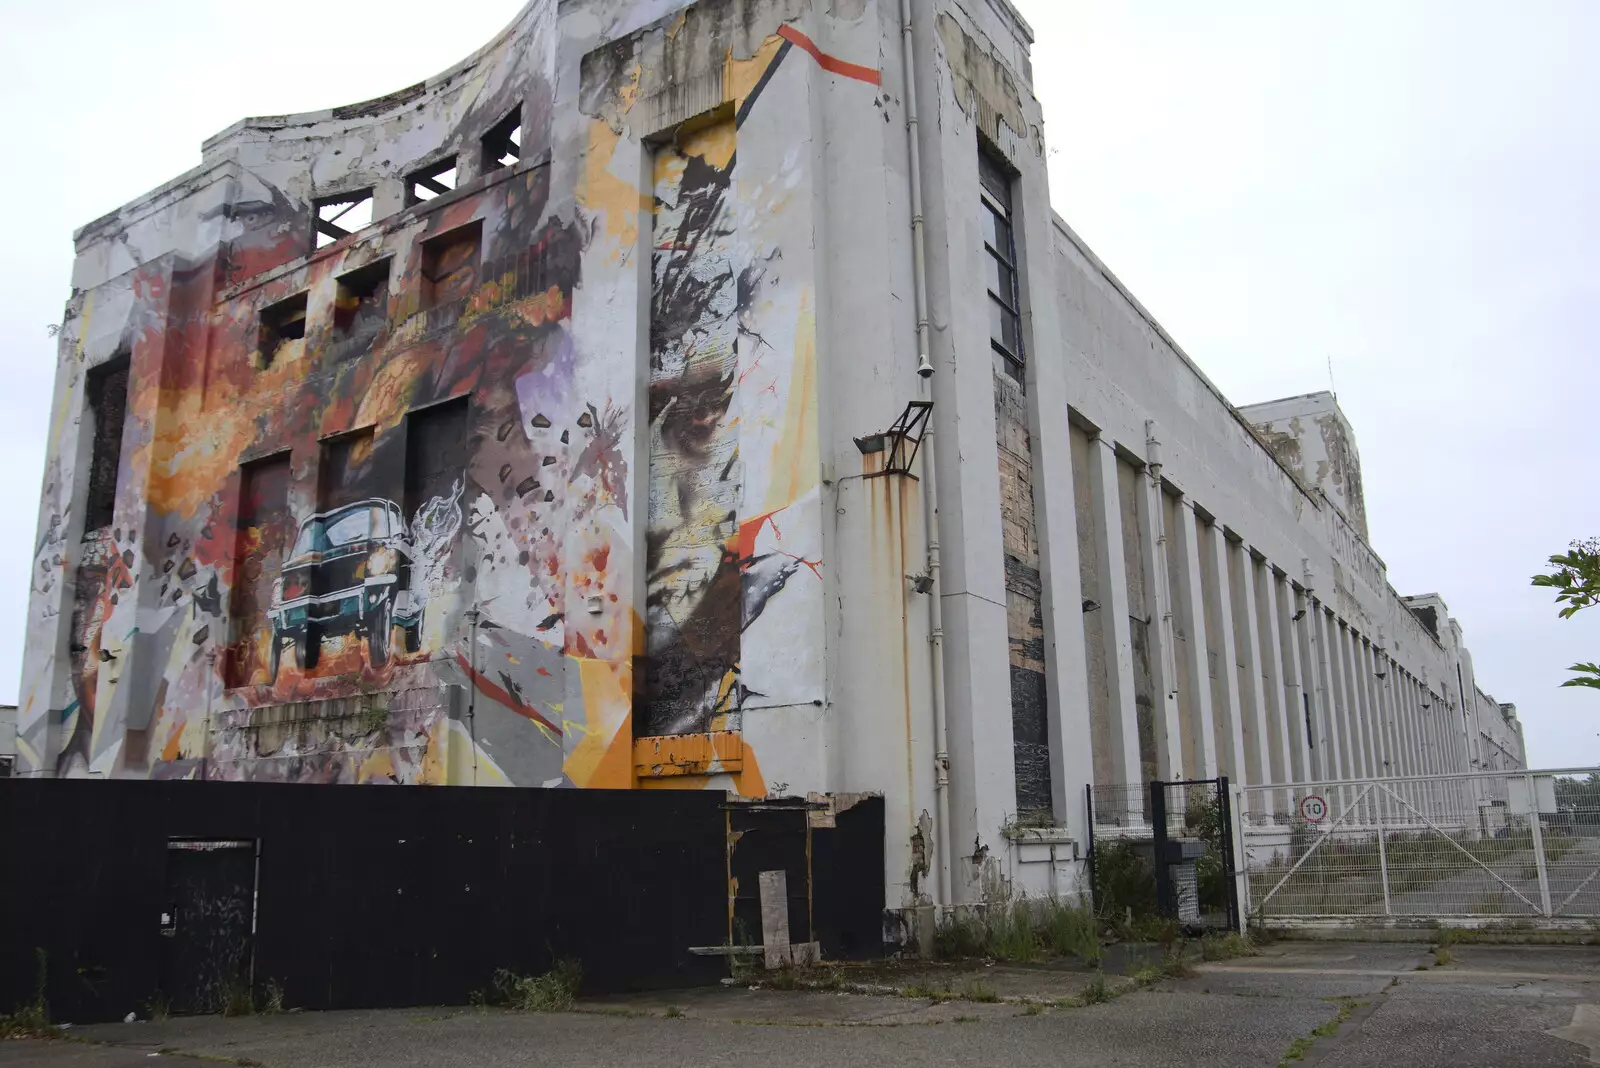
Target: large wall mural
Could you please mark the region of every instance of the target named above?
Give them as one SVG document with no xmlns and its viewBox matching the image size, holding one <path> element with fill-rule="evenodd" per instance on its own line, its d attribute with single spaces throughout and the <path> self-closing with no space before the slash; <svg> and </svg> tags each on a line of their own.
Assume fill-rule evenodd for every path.
<svg viewBox="0 0 1600 1068">
<path fill-rule="evenodd" d="M 520 114 L 522 162 L 498 170 L 466 162 L 459 192 L 404 209 L 315 253 L 304 157 L 315 137 L 242 167 L 225 157 L 162 216 L 113 218 L 108 235 L 145 226 L 171 249 L 93 287 L 68 312 L 34 573 L 33 618 L 20 733 L 25 765 L 58 773 L 339 782 L 712 786 L 765 793 L 754 740 L 822 707 L 822 548 L 812 248 L 809 159 L 781 122 L 745 123 L 760 108 L 803 99 L 824 55 L 774 12 L 752 48 L 736 48 L 718 3 L 701 4 L 635 34 L 578 106 L 605 117 L 560 125 L 551 106 L 556 5 L 531 5 L 495 48 L 473 60 L 485 76 L 449 84 L 415 110 L 450 115 L 459 159 L 471 159 L 479 132 Z M 714 30 L 691 37 L 723 72 L 724 105 L 670 131 L 635 128 L 628 111 L 659 88 L 638 59 L 700 16 Z M 85 407 L 85 370 L 126 358 L 126 422 L 112 467 L 116 497 L 104 524 L 85 530 L 78 441 L 109 424 Z M 338 130 L 353 167 L 389 165 L 424 120 L 377 108 Z M 630 338 L 610 313 L 576 315 L 578 296 L 620 292 L 637 256 L 648 256 L 648 337 Z M 571 190 L 552 192 L 553 166 L 539 162 L 557 140 L 583 160 Z M 838 64 L 827 69 L 875 84 L 876 71 Z M 625 160 L 648 143 L 647 164 L 631 170 Z"/>
</svg>

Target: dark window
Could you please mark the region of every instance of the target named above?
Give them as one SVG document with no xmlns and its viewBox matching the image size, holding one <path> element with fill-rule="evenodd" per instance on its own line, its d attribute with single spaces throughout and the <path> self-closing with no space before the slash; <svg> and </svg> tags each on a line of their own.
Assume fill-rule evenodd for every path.
<svg viewBox="0 0 1600 1068">
<path fill-rule="evenodd" d="M 234 556 L 235 575 L 230 592 L 230 613 L 236 638 L 230 647 L 225 667 L 228 686 L 237 687 L 256 681 L 272 682 L 275 677 L 270 668 L 271 643 L 276 640 L 269 615 L 276 581 L 280 578 L 284 550 L 295 534 L 288 510 L 288 492 L 291 480 L 290 455 L 283 453 L 245 463 L 241 468 Z"/>
<path fill-rule="evenodd" d="M 423 246 L 422 283 L 422 305 L 426 309 L 465 299 L 476 284 L 482 226 L 481 221 L 476 220 L 469 224 L 427 240 Z"/>
<path fill-rule="evenodd" d="M 318 512 L 327 512 L 374 496 L 370 469 L 374 442 L 373 429 L 365 429 L 323 440 L 318 476 Z"/>
<path fill-rule="evenodd" d="M 258 343 L 260 355 L 259 365 L 263 369 L 271 365 L 281 344 L 286 341 L 305 338 L 308 297 L 307 293 L 300 293 L 263 309 L 260 318 Z"/>
<path fill-rule="evenodd" d="M 87 406 L 93 426 L 93 439 L 85 513 L 85 535 L 112 524 L 119 478 L 121 448 L 128 395 L 130 360 L 128 354 L 121 354 L 90 370 L 86 377 Z"/>
<path fill-rule="evenodd" d="M 981 196 L 980 220 L 985 248 L 984 262 L 991 345 L 997 367 L 1021 384 L 1024 380 L 1024 356 L 1020 327 L 1020 305 L 1016 255 L 1012 224 L 1011 178 L 985 153 L 979 153 Z"/>
<path fill-rule="evenodd" d="M 392 259 L 386 258 L 340 276 L 337 281 L 333 323 L 334 340 L 329 352 L 337 358 L 347 358 L 367 352 L 387 322 L 389 285 Z"/>
<path fill-rule="evenodd" d="M 482 138 L 482 173 L 486 174 L 501 168 L 511 166 L 521 158 L 520 135 L 520 105 L 488 131 Z"/>
<path fill-rule="evenodd" d="M 454 190 L 457 181 L 456 166 L 456 157 L 452 156 L 415 171 L 406 177 L 406 205 L 411 206 Z"/>
<path fill-rule="evenodd" d="M 465 446 L 469 398 L 462 396 L 408 414 L 406 418 L 405 514 L 409 521 L 430 501 L 436 498 L 449 498 L 460 490 L 466 465 Z"/>
<path fill-rule="evenodd" d="M 373 200 L 373 191 L 369 188 L 314 200 L 314 248 L 319 249 L 335 242 L 367 226 L 372 222 Z"/>
</svg>

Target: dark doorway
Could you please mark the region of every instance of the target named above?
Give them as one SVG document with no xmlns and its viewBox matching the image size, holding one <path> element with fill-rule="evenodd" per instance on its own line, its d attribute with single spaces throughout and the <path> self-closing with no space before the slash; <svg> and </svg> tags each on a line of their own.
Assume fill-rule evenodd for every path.
<svg viewBox="0 0 1600 1068">
<path fill-rule="evenodd" d="M 249 999 L 251 990 L 256 876 L 256 843 L 250 840 L 218 841 L 175 840 L 168 843 L 165 902 L 161 918 L 162 946 L 159 983 L 173 1013 L 206 1013 L 222 1011 L 232 999 Z"/>
</svg>

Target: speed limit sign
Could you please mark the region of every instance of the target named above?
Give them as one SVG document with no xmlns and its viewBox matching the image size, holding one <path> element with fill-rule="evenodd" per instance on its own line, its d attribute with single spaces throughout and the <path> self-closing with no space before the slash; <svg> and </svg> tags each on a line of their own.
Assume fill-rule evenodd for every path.
<svg viewBox="0 0 1600 1068">
<path fill-rule="evenodd" d="M 1316 823 L 1323 821 L 1327 814 L 1328 808 L 1325 799 L 1317 795 L 1307 795 L 1301 801 L 1299 806 L 1300 814 L 1307 822 Z"/>
</svg>

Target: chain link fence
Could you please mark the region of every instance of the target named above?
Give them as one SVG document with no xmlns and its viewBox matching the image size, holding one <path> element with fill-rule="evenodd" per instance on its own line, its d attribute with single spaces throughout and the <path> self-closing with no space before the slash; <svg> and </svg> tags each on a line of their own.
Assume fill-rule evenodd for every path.
<svg viewBox="0 0 1600 1068">
<path fill-rule="evenodd" d="M 1600 769 L 1569 769 L 1556 771 L 1503 772 L 1241 788 L 1238 807 L 1241 893 L 1249 920 L 1266 926 L 1387 924 L 1430 921 L 1484 925 L 1570 926 L 1600 919 Z"/>
</svg>

